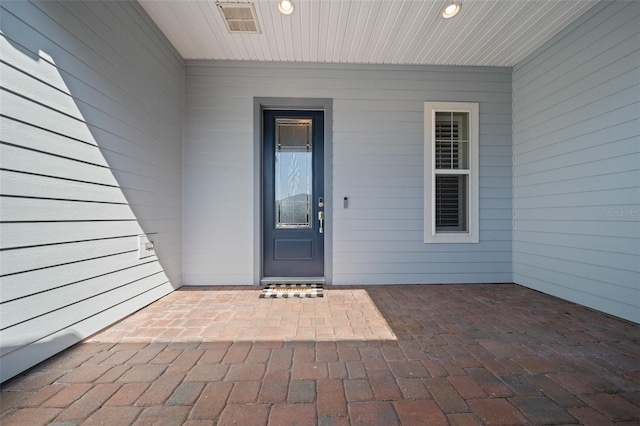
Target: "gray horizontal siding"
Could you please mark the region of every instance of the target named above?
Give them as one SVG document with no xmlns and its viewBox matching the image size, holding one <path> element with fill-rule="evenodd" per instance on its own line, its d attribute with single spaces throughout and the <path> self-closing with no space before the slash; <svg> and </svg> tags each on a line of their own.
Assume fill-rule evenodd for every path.
<svg viewBox="0 0 640 426">
<path fill-rule="evenodd" d="M 333 98 L 333 153 L 332 164 L 333 198 L 328 204 L 332 214 L 333 274 L 333 284 L 492 282 L 511 281 L 512 220 L 511 69 L 493 68 L 394 66 L 370 66 L 189 61 L 185 69 L 184 234 L 183 246 L 184 284 L 193 285 L 252 284 L 254 279 L 253 183 L 260 171 L 254 170 L 253 123 L 253 97 Z M 423 189 L 424 104 L 426 100 L 480 102 L 480 245 L 427 245 L 423 243 Z M 342 209 L 343 196 L 349 196 L 349 209 Z"/>
<path fill-rule="evenodd" d="M 1 60 L 0 175 L 2 182 L 0 197 L 0 361 L 2 365 L 0 381 L 5 380 L 172 291 L 181 282 L 182 62 L 139 6 L 131 2 L 24 2 L 2 2 Z M 138 234 L 157 232 L 157 256 L 138 259 Z"/>
<path fill-rule="evenodd" d="M 518 283 L 640 323 L 640 83 L 640 2 L 605 2 L 595 7 L 562 33 L 514 69 L 514 201 L 515 211 L 514 234 L 514 280 Z"/>
</svg>

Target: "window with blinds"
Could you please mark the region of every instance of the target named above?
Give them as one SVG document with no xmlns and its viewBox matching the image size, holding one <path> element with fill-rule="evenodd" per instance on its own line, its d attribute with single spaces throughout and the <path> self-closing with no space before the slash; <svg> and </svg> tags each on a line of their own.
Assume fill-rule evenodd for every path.
<svg viewBox="0 0 640 426">
<path fill-rule="evenodd" d="M 436 207 L 435 205 L 436 217 L 436 232 L 448 231 L 451 232 L 466 232 L 468 228 L 466 218 L 466 201 L 467 195 L 466 186 L 466 176 L 460 176 L 436 175 L 435 189 Z"/>
<path fill-rule="evenodd" d="M 477 242 L 477 201 L 477 134 L 478 108 L 477 104 L 459 103 L 436 103 L 426 102 L 425 110 L 425 242 Z"/>
<path fill-rule="evenodd" d="M 468 169 L 469 121 L 468 113 L 455 112 L 436 112 L 435 121 L 435 165 L 436 169 Z"/>
<path fill-rule="evenodd" d="M 436 232 L 464 232 L 468 231 L 467 216 L 467 193 L 468 151 L 468 138 L 469 114 L 465 112 L 435 112 L 435 210 Z M 453 169 L 464 174 L 441 174 L 442 170 L 450 173 Z"/>
</svg>

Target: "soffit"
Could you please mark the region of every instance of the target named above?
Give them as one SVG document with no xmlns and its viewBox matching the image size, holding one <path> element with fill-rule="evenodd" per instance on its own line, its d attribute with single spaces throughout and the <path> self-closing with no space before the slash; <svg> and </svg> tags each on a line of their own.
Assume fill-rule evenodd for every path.
<svg viewBox="0 0 640 426">
<path fill-rule="evenodd" d="M 286 16 L 279 13 L 276 0 L 253 0 L 261 34 L 230 34 L 214 1 L 190 0 L 137 0 L 184 59 L 240 60 L 255 61 L 347 63 L 358 64 L 404 64 L 490 66 L 513 66 L 551 38 L 596 4 L 599 0 L 464 0 L 459 15 L 449 20 L 442 19 L 441 12 L 451 0 L 293 0 L 295 7 L 293 15 Z"/>
</svg>

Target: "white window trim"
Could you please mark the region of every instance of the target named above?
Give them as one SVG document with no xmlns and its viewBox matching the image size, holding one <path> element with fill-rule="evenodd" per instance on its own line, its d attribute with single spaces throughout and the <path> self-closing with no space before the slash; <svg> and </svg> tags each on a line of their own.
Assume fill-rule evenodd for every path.
<svg viewBox="0 0 640 426">
<path fill-rule="evenodd" d="M 479 103 L 447 102 L 425 102 L 424 122 L 425 126 L 424 160 L 424 243 L 479 243 Z M 436 112 L 469 112 L 469 161 L 467 201 L 468 211 L 468 232 L 436 232 L 435 209 L 436 205 L 435 194 L 435 118 Z M 438 174 L 466 174 L 456 170 L 449 172 L 441 170 Z"/>
</svg>

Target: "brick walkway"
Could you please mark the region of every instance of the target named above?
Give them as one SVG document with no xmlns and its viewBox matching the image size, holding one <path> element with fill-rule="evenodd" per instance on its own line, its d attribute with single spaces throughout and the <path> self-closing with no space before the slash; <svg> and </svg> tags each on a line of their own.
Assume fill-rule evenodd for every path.
<svg viewBox="0 0 640 426">
<path fill-rule="evenodd" d="M 258 289 L 241 287 L 181 289 L 89 339 L 1 386 L 1 425 L 73 424 L 138 425 L 231 425 L 367 425 L 584 424 L 589 425 L 640 424 L 640 327 L 515 285 L 451 285 L 443 286 L 377 286 L 325 288 L 324 299 L 258 299 Z"/>
</svg>

